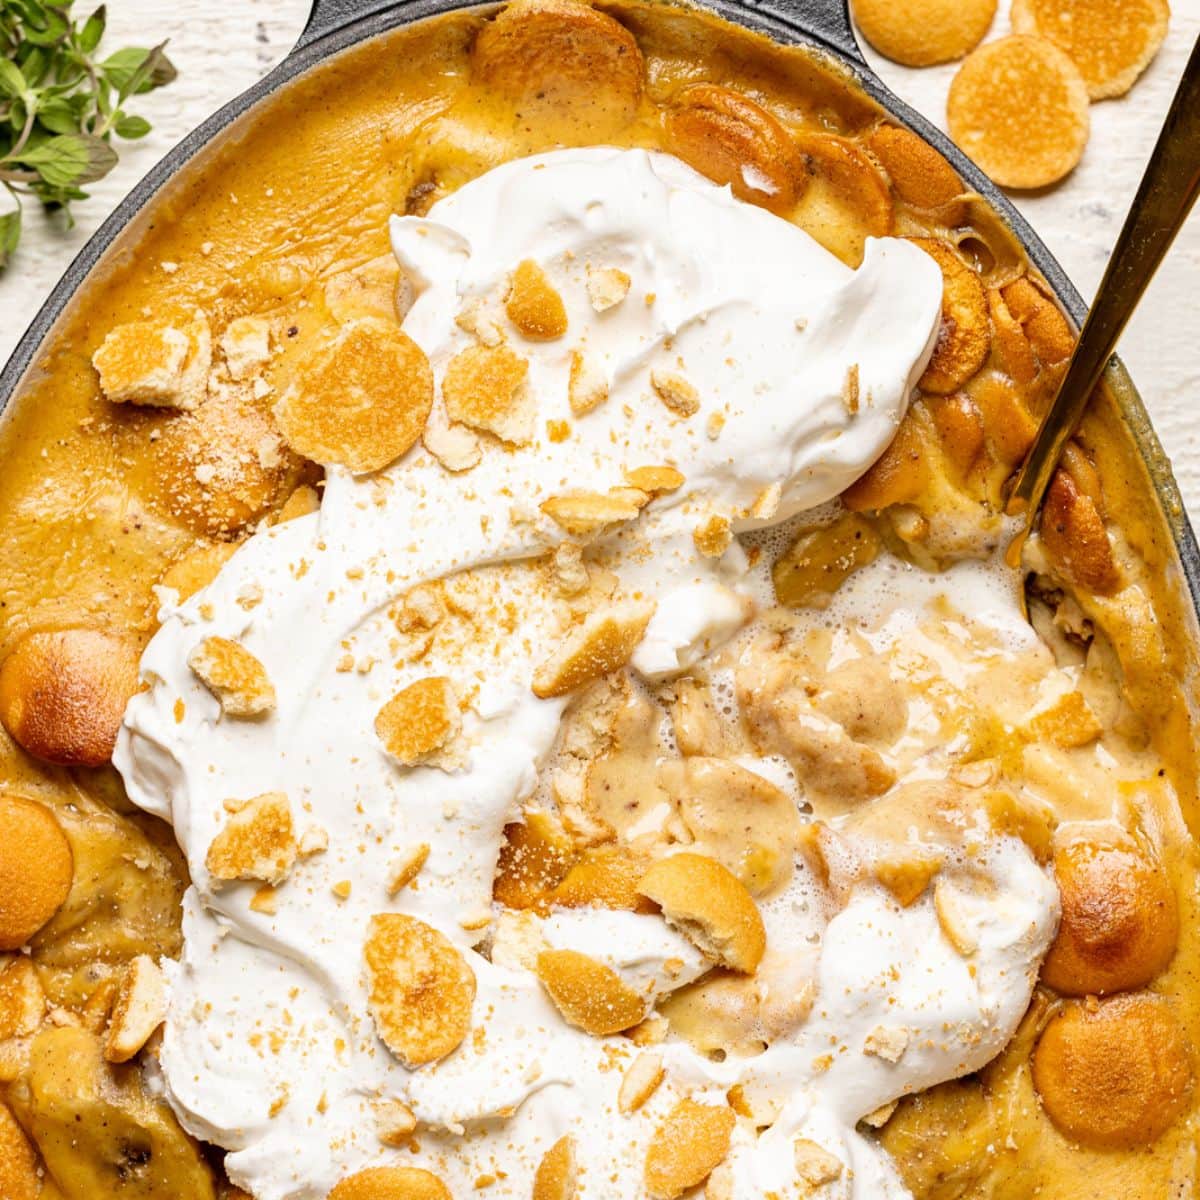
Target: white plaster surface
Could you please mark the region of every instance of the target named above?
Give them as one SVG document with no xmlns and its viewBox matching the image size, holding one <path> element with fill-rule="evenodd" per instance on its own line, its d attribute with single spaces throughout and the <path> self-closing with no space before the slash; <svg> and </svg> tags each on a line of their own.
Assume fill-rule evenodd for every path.
<svg viewBox="0 0 1200 1200">
<path fill-rule="evenodd" d="M 154 132 L 142 142 L 125 144 L 118 168 L 92 189 L 91 200 L 76 205 L 76 226 L 68 231 L 28 205 L 23 243 L 11 267 L 0 278 L 0 359 L 9 353 L 37 307 L 89 234 L 149 167 L 194 125 L 269 69 L 292 46 L 307 17 L 310 0 L 109 0 L 109 48 L 166 39 L 181 73 L 176 84 L 141 99 L 137 110 L 152 120 Z M 1200 0 L 1174 0 L 1170 32 L 1157 58 L 1128 96 L 1092 106 L 1092 137 L 1081 165 L 1065 182 L 1040 194 L 1017 194 L 1017 203 L 1087 298 L 1093 294 L 1190 51 L 1200 31 Z M 1126 333 L 1120 349 L 1148 405 L 1192 513 L 1200 520 L 1200 209 L 1192 217 Z M 945 97 L 955 66 L 910 71 L 872 55 L 867 55 L 890 86 L 913 106 L 944 127 Z M 1009 33 L 1008 0 L 1002 0 L 989 38 Z"/>
</svg>

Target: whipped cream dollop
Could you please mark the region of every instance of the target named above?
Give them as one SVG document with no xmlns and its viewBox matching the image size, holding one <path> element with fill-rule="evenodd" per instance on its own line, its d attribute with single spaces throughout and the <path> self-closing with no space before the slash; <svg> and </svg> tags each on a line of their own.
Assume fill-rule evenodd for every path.
<svg viewBox="0 0 1200 1200">
<path fill-rule="evenodd" d="M 499 166 L 435 205 L 426 218 L 393 218 L 392 245 L 416 295 L 403 327 L 427 354 L 439 386 L 451 357 L 474 342 L 481 318 L 503 323 L 502 298 L 518 262 L 536 260 L 564 300 L 569 332 L 556 342 L 505 335 L 528 361 L 528 392 L 537 408 L 527 444 L 515 449 L 485 438 L 477 467 L 453 474 L 422 447 L 365 479 L 330 466 L 320 512 L 256 532 L 203 591 L 182 604 L 168 594 L 140 669 L 147 688 L 130 703 L 115 757 L 133 802 L 171 822 L 192 873 L 160 1059 L 166 1096 L 188 1130 L 225 1148 L 228 1176 L 261 1200 L 318 1200 L 347 1172 L 389 1160 L 431 1168 L 460 1197 L 489 1175 L 489 1195 L 527 1198 L 540 1156 L 564 1133 L 574 1134 L 584 1196 L 640 1196 L 647 1142 L 681 1094 L 720 1103 L 735 1082 L 767 1089 L 780 1111 L 764 1134 L 739 1123 L 729 1163 L 734 1197 L 798 1194 L 793 1142 L 800 1135 L 825 1147 L 849 1167 L 820 1194 L 852 1200 L 906 1195 L 886 1157 L 854 1130 L 858 1119 L 891 1099 L 980 1067 L 1004 1045 L 1024 1009 L 1056 916 L 1054 887 L 1018 841 L 996 839 L 972 869 L 990 878 L 996 902 L 968 912 L 978 949 L 968 964 L 943 937 L 929 897 L 901 910 L 876 885 L 859 884 L 836 913 L 822 902 L 799 858 L 791 884 L 762 904 L 769 949 L 811 992 L 810 1018 L 759 1056 L 714 1061 L 673 1036 L 661 1046 L 667 1076 L 636 1120 L 617 1115 L 618 1065 L 634 1052 L 627 1038 L 594 1038 L 565 1023 L 518 952 L 482 955 L 501 924 L 491 891 L 505 825 L 518 819 L 556 745 L 566 699 L 534 697 L 531 675 L 563 640 L 563 614 L 545 559 L 567 536 L 538 506 L 564 491 L 621 487 L 628 468 L 670 464 L 685 481 L 592 547 L 623 593 L 657 605 L 632 666 L 650 680 L 670 679 L 750 622 L 770 583 L 736 540 L 715 558 L 698 554 L 692 533 L 713 516 L 750 531 L 830 500 L 869 467 L 890 441 L 937 334 L 942 282 L 935 263 L 903 240 L 869 240 L 860 269 L 849 270 L 798 228 L 734 198 L 672 158 L 638 151 L 564 150 Z M 421 918 L 460 948 L 477 980 L 470 1036 L 445 1059 L 410 1072 L 379 1041 L 368 1008 L 362 949 L 371 915 L 395 910 Z M 662 995 L 697 978 L 709 964 L 658 915 L 578 909 L 532 919 L 542 944 L 589 953 L 644 993 Z M 299 861 L 270 904 L 250 906 L 258 885 L 213 880 L 207 850 L 227 819 L 226 800 L 285 792 L 300 831 L 320 829 L 328 847 Z M 447 676 L 465 702 L 459 766 L 402 768 L 387 755 L 374 730 L 375 713 L 400 689 L 425 676 Z M 261 721 L 231 720 L 186 664 L 193 648 L 213 635 L 237 640 L 264 665 L 278 700 Z M 414 644 L 404 598 L 431 581 L 441 586 L 446 622 L 462 632 Z M 567 402 L 573 351 L 588 354 L 608 383 L 605 403 L 577 418 Z M 415 1150 L 382 1145 L 376 1115 L 385 1101 L 402 1101 L 419 1120 Z M 655 395 L 655 371 L 680 375 L 695 389 L 699 411 L 685 417 Z M 588 298 L 589 270 L 624 271 L 630 294 L 602 312 Z M 430 849 L 416 886 L 389 894 L 395 863 L 422 843 Z M 880 1025 L 903 1026 L 907 1051 L 895 1061 L 863 1050 Z M 1013 602 L 997 620 L 1022 625 Z"/>
</svg>

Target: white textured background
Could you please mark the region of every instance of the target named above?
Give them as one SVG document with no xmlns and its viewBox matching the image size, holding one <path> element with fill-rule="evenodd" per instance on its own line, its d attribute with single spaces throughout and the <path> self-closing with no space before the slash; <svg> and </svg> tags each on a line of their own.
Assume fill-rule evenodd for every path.
<svg viewBox="0 0 1200 1200">
<path fill-rule="evenodd" d="M 108 50 L 170 38 L 169 52 L 181 72 L 176 84 L 141 99 L 137 110 L 151 119 L 155 130 L 145 141 L 125 145 L 120 164 L 108 178 L 92 188 L 92 199 L 76 206 L 77 227 L 66 232 L 27 205 L 26 231 L 16 259 L 0 280 L 0 358 L 8 355 L 34 311 L 87 236 L 152 163 L 201 119 L 263 74 L 292 46 L 307 17 L 310 0 L 109 0 Z M 1039 194 L 1017 195 L 1017 203 L 1087 298 L 1093 294 L 1188 55 L 1200 31 L 1200 0 L 1175 0 L 1171 28 L 1159 56 L 1127 97 L 1092 106 L 1092 137 L 1080 167 L 1063 184 Z M 1189 509 L 1200 521 L 1200 209 L 1192 217 L 1126 333 L 1121 350 L 1172 459 Z M 955 66 L 907 71 L 868 52 L 878 71 L 900 96 L 944 128 L 945 95 Z M 1003 0 L 989 38 L 1009 33 L 1008 0 Z"/>
</svg>

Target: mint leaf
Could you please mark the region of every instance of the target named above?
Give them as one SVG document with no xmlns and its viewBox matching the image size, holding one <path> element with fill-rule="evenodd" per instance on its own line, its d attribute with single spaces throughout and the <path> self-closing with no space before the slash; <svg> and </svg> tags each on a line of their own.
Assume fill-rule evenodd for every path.
<svg viewBox="0 0 1200 1200">
<path fill-rule="evenodd" d="M 61 97 L 51 97 L 42 101 L 38 109 L 37 116 L 39 124 L 52 134 L 66 134 L 74 132 L 79 128 L 79 113 L 69 100 Z"/>
<path fill-rule="evenodd" d="M 102 4 L 87 20 L 80 31 L 78 39 L 78 47 L 83 54 L 90 54 L 95 50 L 103 35 L 106 24 L 106 7 Z"/>
<path fill-rule="evenodd" d="M 20 162 L 35 169 L 45 183 L 54 188 L 64 188 L 97 180 L 107 174 L 117 162 L 117 154 L 104 140 L 82 132 L 56 136 L 17 156 Z"/>
<path fill-rule="evenodd" d="M 39 47 L 33 47 L 19 62 L 19 69 L 28 86 L 37 87 L 42 84 L 50 68 L 51 58 L 48 51 Z"/>
<path fill-rule="evenodd" d="M 0 269 L 7 266 L 19 242 L 21 230 L 21 212 L 19 208 L 0 217 Z"/>
<path fill-rule="evenodd" d="M 78 22 L 73 15 L 74 0 L 0 0 L 0 182 L 17 204 L 17 210 L 0 217 L 0 270 L 8 263 L 21 235 L 21 196 L 33 196 L 67 228 L 72 221 L 70 203 L 88 198 L 82 186 L 107 174 L 118 160 L 109 140 L 142 138 L 151 130 L 147 119 L 125 110 L 127 100 L 172 82 L 177 72 L 165 53 L 164 45 L 122 48 L 100 61 L 95 56 L 106 30 L 107 15 L 104 3 Z"/>
<path fill-rule="evenodd" d="M 140 116 L 120 114 L 113 124 L 114 131 L 121 137 L 129 140 L 138 139 L 149 133 L 151 129 L 150 123 Z"/>
<path fill-rule="evenodd" d="M 23 96 L 27 90 L 28 84 L 18 67 L 12 62 L 6 59 L 0 59 L 0 91 L 5 95 L 15 98 Z"/>
<path fill-rule="evenodd" d="M 150 49 L 128 48 L 118 52 L 102 62 L 99 66 L 105 78 L 122 97 L 147 92 L 176 79 L 177 71 L 164 53 L 164 43 Z"/>
</svg>

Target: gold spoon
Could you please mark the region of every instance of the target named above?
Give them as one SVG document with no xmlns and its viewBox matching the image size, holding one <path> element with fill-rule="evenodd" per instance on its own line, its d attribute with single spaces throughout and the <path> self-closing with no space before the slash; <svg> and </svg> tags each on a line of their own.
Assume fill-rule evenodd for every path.
<svg viewBox="0 0 1200 1200">
<path fill-rule="evenodd" d="M 1021 549 L 1031 529 L 1056 466 L 1112 356 L 1119 337 L 1200 192 L 1200 42 L 1198 38 L 1087 318 L 1064 378 L 1039 427 L 1036 437 L 1008 501 L 1008 514 L 1025 516 L 1024 527 L 1007 549 L 1006 559 L 1013 568 L 1019 565 Z"/>
</svg>

